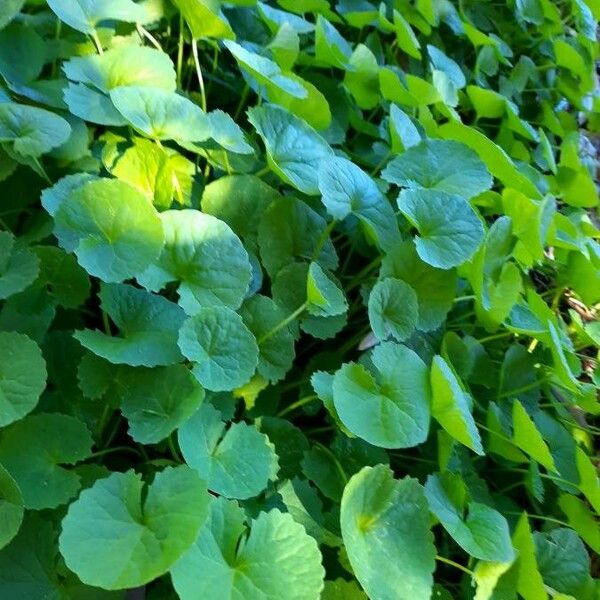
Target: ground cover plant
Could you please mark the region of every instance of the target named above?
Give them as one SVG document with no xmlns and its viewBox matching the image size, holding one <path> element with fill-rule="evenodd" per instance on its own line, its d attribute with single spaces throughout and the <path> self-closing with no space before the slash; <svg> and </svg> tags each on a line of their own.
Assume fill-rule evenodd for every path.
<svg viewBox="0 0 600 600">
<path fill-rule="evenodd" d="M 0 11 L 0 598 L 10 600 L 179 599 L 293 600 L 598 599 L 599 434 L 600 255 L 596 181 L 600 97 L 596 77 L 598 0 L 392 0 L 378 4 L 363 0 L 230 0 L 3 0 Z"/>
</svg>

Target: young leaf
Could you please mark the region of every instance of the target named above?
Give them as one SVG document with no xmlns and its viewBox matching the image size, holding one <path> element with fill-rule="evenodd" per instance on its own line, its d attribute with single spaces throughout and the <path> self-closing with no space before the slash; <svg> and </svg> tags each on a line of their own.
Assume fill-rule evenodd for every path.
<svg viewBox="0 0 600 600">
<path fill-rule="evenodd" d="M 201 308 L 193 317 L 187 319 L 180 328 L 178 343 L 182 354 L 193 363 L 192 371 L 197 380 L 207 389 L 215 391 L 227 391 L 232 390 L 248 382 L 256 369 L 258 358 L 258 348 L 255 338 L 237 313 L 225 307 L 214 306 Z"/>
<path fill-rule="evenodd" d="M 91 488 L 84 490 L 76 501 L 72 503 L 62 523 L 62 532 L 59 539 L 60 551 L 67 565 L 85 583 L 110 590 L 129 588 L 140 586 L 164 574 L 191 546 L 208 515 L 209 497 L 204 483 L 193 470 L 185 465 L 166 469 L 157 474 L 145 493 L 142 477 L 131 470 L 124 473 L 114 472 L 107 478 L 98 480 Z"/>
<path fill-rule="evenodd" d="M 398 196 L 398 205 L 401 211 L 419 232 L 414 241 L 419 257 L 425 262 L 437 268 L 448 269 L 462 264 L 471 257 L 483 241 L 484 235 L 483 226 L 476 212 L 462 196 L 439 191 L 415 190 L 405 190 Z"/>
<path fill-rule="evenodd" d="M 212 500 L 210 517 L 193 546 L 172 569 L 173 584 L 181 600 L 192 600 L 202 597 L 223 600 L 234 597 L 248 598 L 258 594 L 265 598 L 285 598 L 291 600 L 318 600 L 323 586 L 324 572 L 317 543 L 291 515 L 275 510 L 260 513 L 258 517 L 250 523 L 249 533 L 244 525 L 244 511 L 234 503 L 221 498 Z"/>
<path fill-rule="evenodd" d="M 387 342 L 377 346 L 374 350 L 371 358 L 376 371 L 376 376 L 357 363 L 347 363 L 336 372 L 333 383 L 333 398 L 335 407 L 342 422 L 353 434 L 376 446 L 387 448 L 402 448 L 415 446 L 426 440 L 429 428 L 431 393 L 425 364 L 421 360 L 413 351 L 406 347 L 392 342 Z"/>
<path fill-rule="evenodd" d="M 418 318 L 418 298 L 413 288 L 402 280 L 391 278 L 386 278 L 376 283 L 369 296 L 368 307 L 369 320 L 373 331 L 379 340 L 385 340 L 390 336 L 400 342 L 409 338 L 415 330 Z"/>
<path fill-rule="evenodd" d="M 14 248 L 15 238 L 10 232 L 0 231 L 0 299 L 5 299 L 14 294 L 21 292 L 34 282 L 39 272 L 40 262 L 34 253 L 26 248 Z"/>
<path fill-rule="evenodd" d="M 316 316 L 334 316 L 346 312 L 348 308 L 348 304 L 340 285 L 333 278 L 333 276 L 323 270 L 319 264 L 315 262 L 311 262 L 308 270 L 307 287 L 307 311 Z"/>
<path fill-rule="evenodd" d="M 416 479 L 408 478 L 395 480 L 391 470 L 382 464 L 375 467 L 366 467 L 351 478 L 346 487 L 342 498 L 340 515 L 342 535 L 351 565 L 358 580 L 370 597 L 400 600 L 424 600 L 431 597 L 433 582 L 432 574 L 435 567 L 435 548 L 427 514 L 426 502 L 422 487 Z"/>
<path fill-rule="evenodd" d="M 265 489 L 269 481 L 275 479 L 278 471 L 278 460 L 273 446 L 266 435 L 259 432 L 256 427 L 242 422 L 233 424 L 227 429 L 218 411 L 206 402 L 179 430 L 178 437 L 182 453 L 187 463 L 199 472 L 201 477 L 206 480 L 208 489 L 225 497 L 242 499 L 254 497 Z"/>
</svg>

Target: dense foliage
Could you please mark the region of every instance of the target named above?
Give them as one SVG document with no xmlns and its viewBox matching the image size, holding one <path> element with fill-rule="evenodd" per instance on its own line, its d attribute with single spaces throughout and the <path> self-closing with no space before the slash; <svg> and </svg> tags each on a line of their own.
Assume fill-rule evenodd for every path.
<svg viewBox="0 0 600 600">
<path fill-rule="evenodd" d="M 599 434 L 600 253 L 595 174 L 600 101 L 596 78 L 598 0 L 388 0 L 378 6 L 366 0 L 277 0 L 277 4 L 240 0 L 2 0 L 0 12 L 0 598 L 8 600 L 85 600 L 142 597 L 157 600 L 290 600 L 561 599 L 592 600 L 598 597 Z"/>
</svg>

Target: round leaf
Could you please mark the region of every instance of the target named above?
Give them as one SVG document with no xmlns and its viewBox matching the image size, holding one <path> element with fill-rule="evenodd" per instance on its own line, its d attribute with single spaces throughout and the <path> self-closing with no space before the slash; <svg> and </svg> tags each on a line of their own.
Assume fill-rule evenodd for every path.
<svg viewBox="0 0 600 600">
<path fill-rule="evenodd" d="M 377 346 L 374 350 L 371 359 L 376 371 L 376 377 L 361 365 L 356 363 L 348 363 L 336 372 L 333 383 L 333 394 L 334 404 L 340 419 L 352 433 L 373 445 L 388 448 L 399 448 L 415 446 L 425 441 L 429 430 L 430 408 L 430 391 L 427 368 L 420 358 L 410 348 L 391 342 L 387 342 Z"/>
<path fill-rule="evenodd" d="M 370 598 L 379 598 L 388 600 L 426 600 L 431 598 L 436 551 L 430 527 L 426 501 L 422 487 L 417 480 L 410 478 L 395 480 L 392 472 L 387 466 L 379 465 L 375 467 L 366 467 L 352 477 L 344 489 L 340 515 L 342 535 L 349 560 L 356 576 Z"/>
<path fill-rule="evenodd" d="M 232 390 L 248 382 L 256 369 L 258 358 L 258 347 L 254 337 L 239 315 L 229 308 L 214 306 L 200 309 L 195 316 L 186 320 L 179 331 L 179 346 L 184 356 L 193 362 L 193 373 L 200 383 L 209 390 L 218 391 Z"/>
<path fill-rule="evenodd" d="M 278 460 L 273 446 L 266 435 L 259 432 L 254 426 L 241 422 L 233 424 L 227 429 L 218 411 L 209 404 L 204 404 L 179 430 L 178 438 L 182 453 L 188 465 L 197 470 L 202 478 L 206 480 L 209 489 L 225 497 L 242 499 L 254 497 L 265 489 L 269 481 L 275 479 L 278 469 Z"/>
</svg>

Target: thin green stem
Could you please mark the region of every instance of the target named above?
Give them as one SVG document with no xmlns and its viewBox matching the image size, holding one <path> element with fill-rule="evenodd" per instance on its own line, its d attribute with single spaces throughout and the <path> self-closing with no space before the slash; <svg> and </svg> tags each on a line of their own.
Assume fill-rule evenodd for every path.
<svg viewBox="0 0 600 600">
<path fill-rule="evenodd" d="M 205 113 L 207 110 L 207 102 L 205 89 L 203 76 L 199 59 L 197 41 L 192 37 L 192 51 L 195 67 L 200 89 L 201 99 L 201 106 Z"/>
<path fill-rule="evenodd" d="M 259 177 L 261 177 L 269 173 L 270 171 L 270 169 L 268 165 L 267 165 L 255 173 L 254 172 L 254 176 Z"/>
<path fill-rule="evenodd" d="M 497 396 L 499 398 L 503 398 L 517 395 L 540 387 L 544 381 L 537 381 L 536 381 L 526 385 L 522 386 L 519 388 L 515 388 L 502 393 Z"/>
<path fill-rule="evenodd" d="M 177 53 L 176 74 L 177 87 L 180 89 L 181 87 L 181 82 L 183 63 L 184 39 L 184 22 L 183 15 L 180 13 L 179 26 L 178 49 Z"/>
<path fill-rule="evenodd" d="M 42 176 L 45 181 L 51 185 L 53 184 L 52 180 L 51 180 L 40 161 L 38 157 L 32 157 L 33 161 L 36 165 L 39 170 L 39 174 Z"/>
<path fill-rule="evenodd" d="M 496 334 L 484 337 L 477 340 L 481 344 L 496 340 L 501 339 L 515 335 L 517 335 L 512 332 L 505 332 L 497 334 Z"/>
<path fill-rule="evenodd" d="M 307 306 L 307 303 L 305 302 L 289 315 L 273 327 L 257 340 L 259 346 L 283 328 L 285 327 L 303 313 Z"/>
<path fill-rule="evenodd" d="M 337 470 L 341 477 L 345 485 L 348 481 L 348 477 L 343 468 L 337 457 L 325 446 L 319 442 L 313 441 L 314 445 L 331 458 L 335 465 Z"/>
<path fill-rule="evenodd" d="M 128 446 L 116 446 L 118 447 L 107 448 L 100 450 L 89 455 L 88 460 L 97 458 L 114 453 L 126 452 L 136 454 L 136 456 L 141 456 L 141 453 L 136 449 L 132 447 Z"/>
<path fill-rule="evenodd" d="M 319 256 L 331 232 L 337 223 L 337 219 L 333 219 L 326 227 L 323 231 L 315 247 L 311 257 L 311 261 L 315 261 Z"/>
<path fill-rule="evenodd" d="M 241 94 L 239 102 L 234 113 L 233 119 L 237 122 L 240 116 L 242 111 L 245 106 L 250 92 L 250 88 L 248 84 L 245 84 L 244 88 Z"/>
<path fill-rule="evenodd" d="M 474 295 L 465 295 L 463 296 L 459 296 L 454 298 L 453 302 L 456 303 L 464 301 L 476 299 Z"/>
<path fill-rule="evenodd" d="M 454 561 L 450 559 L 438 555 L 434 558 L 438 561 L 451 566 L 473 577 L 474 575 L 473 571 Z"/>
<path fill-rule="evenodd" d="M 557 524 L 564 527 L 570 528 L 570 525 L 567 523 L 558 519 L 541 515 L 526 513 L 528 518 L 536 519 L 553 523 Z M 517 516 L 521 516 L 522 514 L 521 512 L 511 511 L 503 511 L 502 510 L 503 514 Z"/>
<path fill-rule="evenodd" d="M 112 334 L 111 330 L 110 323 L 107 313 L 103 310 L 101 314 L 102 316 L 102 321 L 103 325 L 106 335 L 111 336 Z"/>
<path fill-rule="evenodd" d="M 140 37 L 140 38 L 144 38 L 148 39 L 153 46 L 160 51 L 163 52 L 163 49 L 161 45 L 151 33 L 141 25 L 137 23 L 136 28 Z"/>
<path fill-rule="evenodd" d="M 168 446 L 172 456 L 175 461 L 179 463 L 184 463 L 183 459 L 177 449 L 174 442 L 173 438 L 173 434 L 172 434 L 168 436 L 167 441 Z"/>
<path fill-rule="evenodd" d="M 289 405 L 278 413 L 276 416 L 278 417 L 282 417 L 287 414 L 319 398 L 315 393 L 310 395 L 306 396 Z"/>
</svg>

